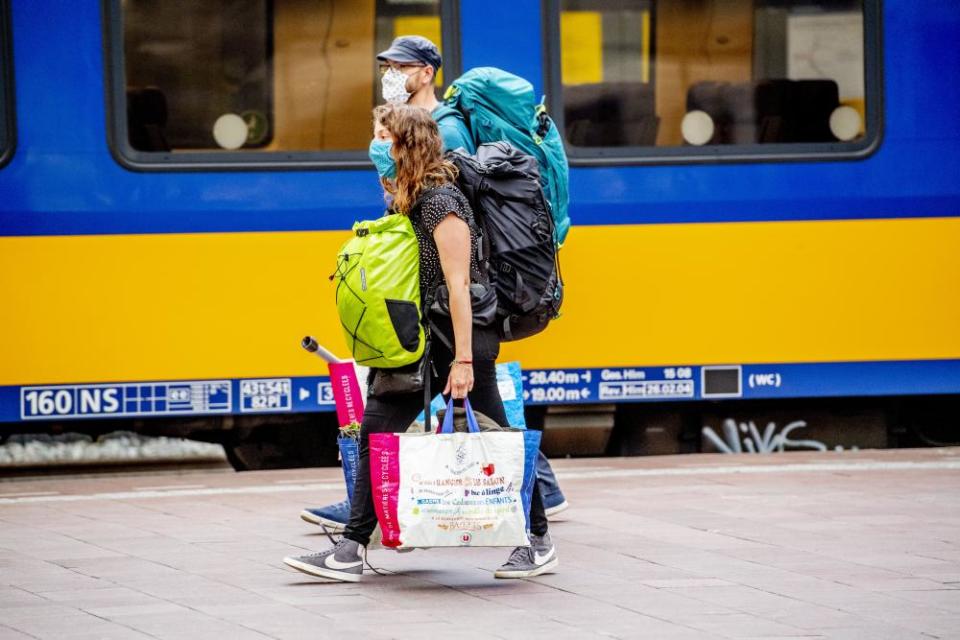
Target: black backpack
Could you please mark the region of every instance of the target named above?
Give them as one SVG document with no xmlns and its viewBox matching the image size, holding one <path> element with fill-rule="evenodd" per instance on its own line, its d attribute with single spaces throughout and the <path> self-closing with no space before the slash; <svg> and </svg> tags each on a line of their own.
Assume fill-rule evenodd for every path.
<svg viewBox="0 0 960 640">
<path fill-rule="evenodd" d="M 483 251 L 488 273 L 497 295 L 497 311 L 498 331 L 503 341 L 519 340 L 542 332 L 551 320 L 558 317 L 563 297 L 563 288 L 554 236 L 554 223 L 539 178 L 539 165 L 535 158 L 521 152 L 506 142 L 481 144 L 473 157 L 461 149 L 449 153 L 448 158 L 460 169 L 457 184 L 469 201 L 483 234 Z"/>
</svg>

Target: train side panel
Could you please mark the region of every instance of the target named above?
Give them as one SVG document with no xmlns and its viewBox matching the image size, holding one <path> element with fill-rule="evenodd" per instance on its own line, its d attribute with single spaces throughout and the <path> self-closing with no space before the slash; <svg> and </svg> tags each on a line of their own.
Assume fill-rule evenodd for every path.
<svg viewBox="0 0 960 640">
<path fill-rule="evenodd" d="M 959 65 L 947 65 L 960 32 L 960 11 L 939 5 L 921 13 L 910 2 L 884 2 L 884 133 L 877 152 L 862 161 L 716 164 L 636 167 L 575 167 L 571 173 L 573 231 L 560 255 L 567 294 L 562 317 L 542 336 L 503 347 L 502 359 L 518 359 L 528 371 L 527 400 L 536 403 L 960 392 L 960 182 Z M 352 220 L 379 215 L 383 207 L 372 170 L 133 173 L 116 164 L 106 142 L 101 15 L 95 3 L 50 2 L 14 6 L 18 150 L 0 175 L 0 295 L 5 311 L 0 324 L 0 421 L 64 417 L 102 417 L 106 403 L 77 414 L 83 384 L 90 396 L 118 398 L 116 415 L 159 415 L 159 396 L 187 380 L 185 412 L 329 409 L 329 395 L 319 365 L 296 347 L 301 336 L 310 332 L 336 351 L 343 345 L 327 277 Z M 525 19 L 496 29 L 516 47 L 485 54 L 492 28 L 480 2 L 462 2 L 464 65 L 495 63 L 536 79 L 543 66 L 539 2 L 520 3 Z M 242 380 L 275 381 L 270 399 L 245 397 Z M 712 388 L 708 377 L 736 371 L 736 385 L 722 381 Z"/>
</svg>

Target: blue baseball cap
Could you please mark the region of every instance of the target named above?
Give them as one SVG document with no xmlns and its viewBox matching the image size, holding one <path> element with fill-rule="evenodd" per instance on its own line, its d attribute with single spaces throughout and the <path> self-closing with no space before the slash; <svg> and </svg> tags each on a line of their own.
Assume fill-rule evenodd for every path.
<svg viewBox="0 0 960 640">
<path fill-rule="evenodd" d="M 419 63 L 433 67 L 435 71 L 439 70 L 442 64 L 442 58 L 436 45 L 428 39 L 421 36 L 402 36 L 393 40 L 390 47 L 377 55 L 377 60 L 382 62 L 391 61 L 401 63 Z"/>
</svg>

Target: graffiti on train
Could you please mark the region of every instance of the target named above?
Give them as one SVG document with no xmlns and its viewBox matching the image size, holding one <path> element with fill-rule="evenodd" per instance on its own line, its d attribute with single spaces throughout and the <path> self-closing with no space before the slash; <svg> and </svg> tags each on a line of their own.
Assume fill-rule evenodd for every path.
<svg viewBox="0 0 960 640">
<path fill-rule="evenodd" d="M 768 454 L 793 450 L 805 450 L 828 451 L 827 445 L 819 440 L 809 439 L 795 439 L 790 436 L 793 432 L 807 427 L 806 421 L 799 420 L 788 423 L 779 430 L 775 422 L 769 422 L 764 430 L 762 435 L 753 421 L 739 423 L 732 419 L 727 419 L 723 422 L 722 437 L 711 426 L 703 426 L 702 435 L 720 452 L 728 454 L 745 453 Z M 843 450 L 838 445 L 835 450 Z M 852 447 L 855 451 L 858 447 Z"/>
</svg>

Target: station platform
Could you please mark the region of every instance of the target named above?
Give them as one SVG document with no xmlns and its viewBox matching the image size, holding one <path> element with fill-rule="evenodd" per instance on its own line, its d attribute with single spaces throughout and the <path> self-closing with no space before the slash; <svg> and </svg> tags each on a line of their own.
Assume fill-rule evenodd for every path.
<svg viewBox="0 0 960 640">
<path fill-rule="evenodd" d="M 822 638 L 867 639 L 960 638 L 960 448 L 758 455 L 706 455 L 558 460 L 554 463 L 571 507 L 550 524 L 561 562 L 557 573 L 527 580 L 494 580 L 492 571 L 507 559 L 507 549 L 454 549 L 411 552 L 371 551 L 368 559 L 383 575 L 367 572 L 359 585 L 325 582 L 287 569 L 282 557 L 323 548 L 329 543 L 317 528 L 298 519 L 299 509 L 339 500 L 344 491 L 339 468 L 238 473 L 223 471 L 23 479 L 0 483 L 0 638 L 114 639 L 139 638 L 311 638 L 577 639 Z"/>
</svg>

